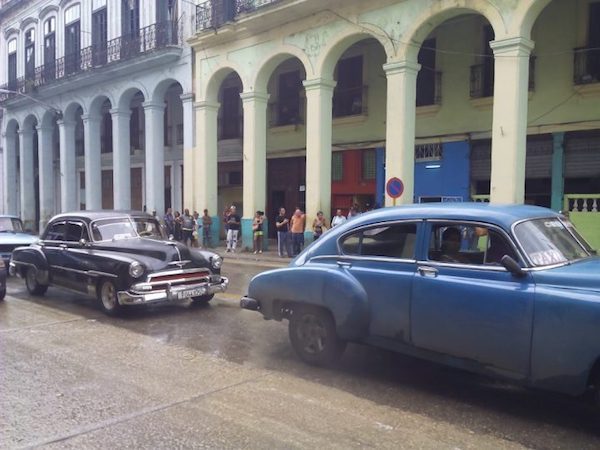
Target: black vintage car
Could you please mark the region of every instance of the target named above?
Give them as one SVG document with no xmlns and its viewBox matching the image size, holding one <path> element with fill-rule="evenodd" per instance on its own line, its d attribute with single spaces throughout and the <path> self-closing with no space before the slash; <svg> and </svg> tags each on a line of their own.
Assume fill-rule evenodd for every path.
<svg viewBox="0 0 600 450">
<path fill-rule="evenodd" d="M 27 247 L 20 247 L 14 250 L 10 264 L 10 272 L 24 278 L 29 294 L 42 296 L 50 285 L 68 289 L 97 298 L 102 309 L 109 315 L 117 314 L 124 306 L 190 299 L 195 303 L 208 303 L 216 293 L 225 291 L 229 280 L 220 274 L 222 258 L 215 253 L 189 248 L 178 242 L 168 240 L 156 219 L 149 214 L 131 211 L 102 211 L 94 212 L 86 211 L 57 215 L 49 222 L 39 241 Z"/>
</svg>

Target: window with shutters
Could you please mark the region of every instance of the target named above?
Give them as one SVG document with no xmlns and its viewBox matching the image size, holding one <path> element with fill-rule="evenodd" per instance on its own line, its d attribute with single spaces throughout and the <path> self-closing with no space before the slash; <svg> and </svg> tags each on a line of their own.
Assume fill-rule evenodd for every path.
<svg viewBox="0 0 600 450">
<path fill-rule="evenodd" d="M 343 152 L 333 152 L 332 155 L 332 181 L 343 181 Z"/>
</svg>

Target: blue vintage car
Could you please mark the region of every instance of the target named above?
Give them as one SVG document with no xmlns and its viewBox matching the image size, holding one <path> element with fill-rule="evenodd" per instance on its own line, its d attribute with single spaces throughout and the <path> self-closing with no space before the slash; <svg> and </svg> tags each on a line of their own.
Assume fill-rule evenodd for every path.
<svg viewBox="0 0 600 450">
<path fill-rule="evenodd" d="M 0 256 L 4 262 L 4 266 L 8 268 L 12 253 L 15 248 L 22 246 L 26 246 L 35 242 L 40 238 L 24 231 L 21 219 L 15 216 L 5 215 L 0 215 Z"/>
<path fill-rule="evenodd" d="M 261 312 L 265 319 L 289 319 L 289 338 L 296 352 L 306 362 L 321 365 L 336 359 L 343 352 L 346 341 L 369 344 L 440 363 L 505 378 L 529 386 L 575 395 L 600 385 L 600 259 L 565 217 L 548 209 L 531 206 L 501 206 L 468 204 L 430 204 L 388 208 L 361 215 L 334 229 L 307 248 L 286 268 L 265 272 L 253 278 L 240 306 Z"/>
</svg>

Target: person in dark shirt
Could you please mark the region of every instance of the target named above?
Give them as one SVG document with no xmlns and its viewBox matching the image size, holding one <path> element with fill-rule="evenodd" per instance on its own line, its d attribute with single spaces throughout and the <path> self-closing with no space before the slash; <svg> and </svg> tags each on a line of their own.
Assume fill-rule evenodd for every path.
<svg viewBox="0 0 600 450">
<path fill-rule="evenodd" d="M 239 234 L 241 220 L 239 215 L 237 214 L 235 206 L 231 206 L 229 215 L 227 217 L 227 248 L 226 252 L 235 252 L 237 245 L 238 238 Z"/>
<path fill-rule="evenodd" d="M 281 207 L 279 211 L 279 215 L 275 219 L 275 223 L 277 232 L 278 242 L 278 253 L 279 257 L 284 257 L 284 248 L 288 257 L 292 257 L 292 253 L 291 242 L 289 234 L 289 220 L 286 216 L 286 212 L 285 208 Z"/>
</svg>

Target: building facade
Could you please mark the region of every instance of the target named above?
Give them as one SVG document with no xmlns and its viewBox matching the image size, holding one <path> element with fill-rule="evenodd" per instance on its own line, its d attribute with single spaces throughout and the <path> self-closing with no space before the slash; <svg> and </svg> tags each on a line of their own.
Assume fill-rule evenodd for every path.
<svg viewBox="0 0 600 450">
<path fill-rule="evenodd" d="M 495 202 L 528 202 L 563 210 L 566 201 L 575 218 L 579 212 L 597 213 L 600 188 L 600 2 L 588 0 L 375 0 L 368 2 L 353 0 L 325 2 L 314 0 L 223 0 L 202 2 L 196 9 L 196 35 L 189 41 L 194 51 L 194 81 L 196 120 L 193 197 L 195 208 L 219 210 L 232 202 L 242 207 L 246 231 L 255 210 L 266 210 L 271 219 L 278 206 L 303 207 L 311 220 L 319 209 L 330 215 L 333 209 L 357 203 L 364 208 L 377 204 L 391 205 L 394 201 L 383 193 L 385 180 L 396 176 L 404 182 L 404 193 L 398 202 L 488 200 Z"/>
<path fill-rule="evenodd" d="M 192 175 L 186 172 L 193 147 L 193 102 L 191 49 L 185 44 L 194 29 L 195 5 L 183 0 L 41 0 L 12 0 L 4 2 L 0 11 L 0 104 L 4 109 L 2 128 L 4 212 L 21 215 L 27 228 L 40 228 L 54 213 L 79 209 L 144 209 L 162 214 L 168 206 L 181 211 L 184 203 L 184 180 L 191 181 Z"/>
<path fill-rule="evenodd" d="M 357 203 L 361 209 L 394 204 L 383 188 L 390 177 L 402 179 L 405 193 L 396 202 L 459 201 L 527 202 L 571 211 L 573 220 L 592 230 L 600 230 L 600 0 L 330 0 L 196 0 L 92 0 L 4 0 L 0 12 L 0 104 L 4 109 L 2 128 L 4 211 L 19 214 L 32 228 L 57 212 L 82 208 L 183 209 L 208 210 L 217 222 L 223 208 L 235 203 L 243 213 L 243 237 L 251 239 L 250 222 L 256 210 L 265 210 L 271 221 L 279 207 L 301 207 L 308 214 L 307 229 L 318 210 L 328 215 Z"/>
</svg>

